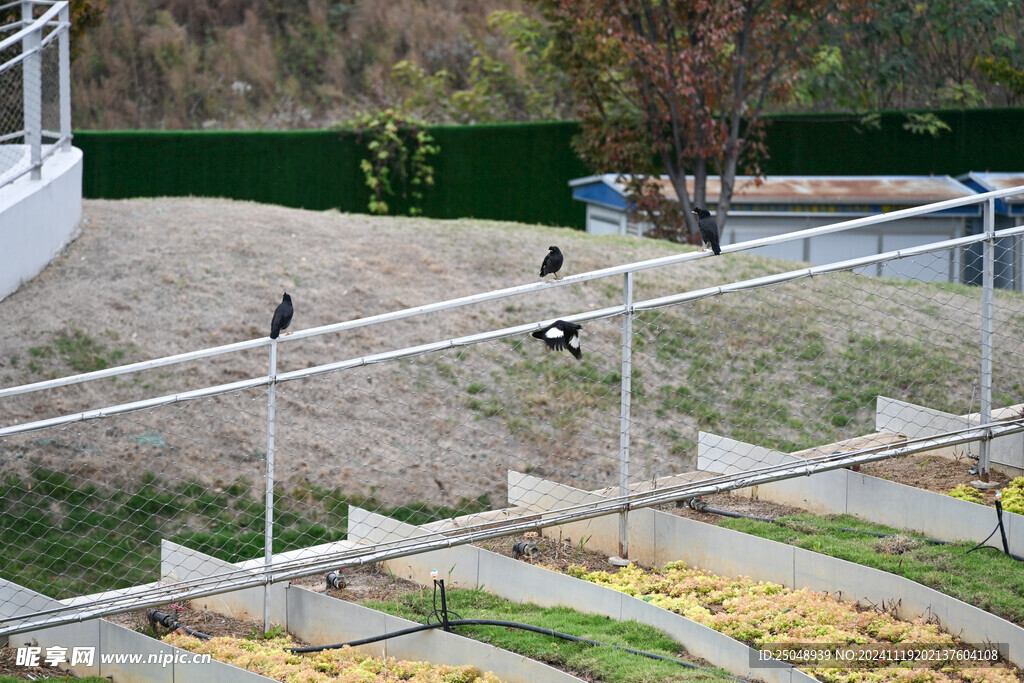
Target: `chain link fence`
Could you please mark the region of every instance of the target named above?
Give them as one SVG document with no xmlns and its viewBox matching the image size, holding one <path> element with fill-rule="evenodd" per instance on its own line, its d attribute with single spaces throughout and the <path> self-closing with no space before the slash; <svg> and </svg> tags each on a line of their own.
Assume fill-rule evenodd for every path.
<svg viewBox="0 0 1024 683">
<path fill-rule="evenodd" d="M 523 530 L 561 519 L 581 518 L 698 495 L 701 483 L 663 485 L 667 477 L 695 471 L 702 432 L 789 454 L 876 432 L 879 396 L 958 416 L 981 412 L 984 428 L 993 410 L 1024 403 L 1024 294 L 939 281 L 951 263 L 963 264 L 996 236 L 982 235 L 839 264 L 766 273 L 764 260 L 726 254 L 742 276 L 727 284 L 644 301 L 633 293 L 646 270 L 706 257 L 696 252 L 569 277 L 556 285 L 539 283 L 296 333 L 273 342 L 263 339 L 0 391 L 0 415 L 33 414 L 37 421 L 0 424 L 0 568 L 3 578 L 75 606 L 39 617 L 36 626 L 252 585 Z M 595 282 L 622 297 L 622 305 L 564 316 L 581 324 L 582 360 L 548 348 L 531 334 L 551 320 L 504 328 L 496 318 L 486 332 L 398 349 L 388 346 L 392 326 L 483 301 L 527 302 L 529 293 Z M 501 517 L 411 545 L 344 546 L 351 505 L 416 524 L 507 507 L 507 474 L 511 470 L 586 490 L 619 489 L 605 506 L 565 506 L 545 516 L 510 508 Z M 115 600 L 109 591 L 160 581 L 163 539 L 230 561 L 268 559 L 264 568 L 171 586 L 145 586 Z M 315 336 L 364 334 L 369 355 L 346 359 L 323 357 L 323 365 L 277 373 L 277 358 L 285 365 L 290 344 Z M 217 363 L 230 383 L 178 393 L 166 392 L 197 363 Z M 742 476 L 715 478 L 716 491 L 748 486 L 761 469 L 775 479 L 796 476 L 753 461 Z M 105 383 L 118 405 L 81 405 L 83 383 Z M 269 562 L 270 554 L 321 546 L 302 558 Z M 1024 430 L 1019 414 L 990 433 Z M 998 232 L 1002 240 L 1019 240 L 1024 226 Z M 29 628 L 0 620 L 0 634 Z M 990 354 L 991 376 L 983 374 L 985 353 Z"/>
<path fill-rule="evenodd" d="M 34 2 L 8 3 L 0 9 L 0 21 L 7 21 L 0 28 L 0 188 L 27 174 L 38 180 L 43 160 L 71 141 L 70 99 L 69 2 Z"/>
</svg>

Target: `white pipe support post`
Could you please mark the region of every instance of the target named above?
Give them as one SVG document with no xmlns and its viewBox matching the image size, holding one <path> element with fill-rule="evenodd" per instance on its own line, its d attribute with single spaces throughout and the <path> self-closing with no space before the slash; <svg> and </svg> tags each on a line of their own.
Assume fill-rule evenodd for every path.
<svg viewBox="0 0 1024 683">
<path fill-rule="evenodd" d="M 267 446 L 265 470 L 265 530 L 264 534 L 265 546 L 264 561 L 267 573 L 265 577 L 264 592 L 264 633 L 270 632 L 270 626 L 272 577 L 270 573 L 273 562 L 274 464 L 276 425 L 276 394 L 277 372 L 277 340 L 273 339 L 269 346 L 267 429 Z"/>
<path fill-rule="evenodd" d="M 983 276 L 981 322 L 981 338 L 980 424 L 987 424 L 991 422 L 994 324 L 994 298 L 995 198 L 989 198 L 984 205 L 984 230 L 986 238 L 983 242 Z M 987 429 L 988 436 L 981 441 L 978 469 L 982 482 L 988 482 L 990 471 L 991 432 Z"/>
<path fill-rule="evenodd" d="M 70 57 L 70 3 L 66 3 L 59 12 L 60 32 L 58 38 L 59 78 L 59 98 L 60 138 L 61 150 L 65 152 L 71 151 L 72 147 L 71 98 Z"/>
<path fill-rule="evenodd" d="M 25 141 L 30 150 L 31 180 L 41 180 L 42 152 L 42 73 L 40 48 L 42 40 L 42 31 L 30 31 L 22 40 L 22 52 L 28 55 L 22 64 L 23 74 L 23 110 Z M 23 25 L 27 27 L 34 22 L 32 2 L 23 2 L 21 8 Z"/>
<path fill-rule="evenodd" d="M 626 272 L 624 276 L 622 335 L 620 418 L 620 455 L 619 494 L 625 498 L 629 493 L 630 440 L 631 424 L 631 388 L 632 360 L 634 272 Z M 628 509 L 624 508 L 619 516 L 619 558 L 628 559 Z"/>
</svg>

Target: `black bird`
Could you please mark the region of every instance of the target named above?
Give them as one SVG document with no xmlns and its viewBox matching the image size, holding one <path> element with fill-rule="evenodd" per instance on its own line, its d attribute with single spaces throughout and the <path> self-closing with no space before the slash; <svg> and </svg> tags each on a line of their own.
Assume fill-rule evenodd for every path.
<svg viewBox="0 0 1024 683">
<path fill-rule="evenodd" d="M 560 279 L 557 273 L 563 265 L 563 256 L 557 246 L 549 246 L 549 252 L 544 259 L 540 271 L 540 277 L 550 274 L 554 275 L 555 279 Z"/>
<path fill-rule="evenodd" d="M 582 326 L 578 324 L 561 320 L 557 320 L 549 326 L 533 332 L 532 336 L 545 342 L 549 348 L 556 351 L 566 349 L 579 361 L 582 357 L 578 332 Z"/>
<path fill-rule="evenodd" d="M 699 218 L 698 225 L 702 240 L 702 247 L 701 251 L 705 251 L 707 246 L 710 246 L 715 255 L 720 255 L 721 251 L 719 240 L 719 231 L 715 219 L 711 217 L 710 212 L 703 208 L 699 207 L 694 207 L 691 212 Z"/>
<path fill-rule="evenodd" d="M 270 337 L 272 339 L 277 339 L 282 329 L 286 334 L 290 334 L 287 329 L 290 325 L 293 315 L 293 308 L 291 298 L 288 293 L 284 293 L 282 301 L 276 308 L 273 316 Z"/>
</svg>

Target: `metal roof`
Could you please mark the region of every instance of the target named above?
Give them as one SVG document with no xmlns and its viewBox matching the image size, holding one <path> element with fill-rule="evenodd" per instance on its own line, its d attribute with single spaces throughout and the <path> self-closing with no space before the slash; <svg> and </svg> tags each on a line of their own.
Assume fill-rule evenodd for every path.
<svg viewBox="0 0 1024 683">
<path fill-rule="evenodd" d="M 1024 172 L 976 172 L 972 171 L 958 178 L 971 188 L 983 192 L 992 191 L 1024 186 Z M 1024 195 L 996 199 L 996 212 L 1006 215 L 1020 216 L 1024 214 Z"/>
<path fill-rule="evenodd" d="M 771 176 L 760 180 L 751 176 L 737 176 L 732 199 L 733 210 L 768 212 L 814 211 L 828 213 L 877 213 L 974 195 L 973 189 L 949 176 Z M 574 198 L 586 201 L 594 196 L 592 186 L 599 183 L 612 189 L 620 196 L 625 196 L 625 185 L 617 174 L 603 174 L 570 181 Z M 720 190 L 720 177 L 708 176 L 706 190 L 710 205 L 715 206 Z M 664 195 L 672 200 L 678 198 L 667 176 L 658 179 Z M 957 215 L 979 215 L 981 209 L 975 205 L 953 210 Z M 693 177 L 687 179 L 688 191 L 693 192 Z"/>
</svg>

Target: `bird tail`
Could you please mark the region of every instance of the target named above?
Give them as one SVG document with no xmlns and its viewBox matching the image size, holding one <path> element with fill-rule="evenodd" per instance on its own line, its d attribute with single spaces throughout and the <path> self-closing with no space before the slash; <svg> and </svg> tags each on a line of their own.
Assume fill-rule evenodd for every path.
<svg viewBox="0 0 1024 683">
<path fill-rule="evenodd" d="M 712 250 L 714 255 L 720 255 L 721 251 L 720 243 L 716 241 L 712 243 Z"/>
</svg>

